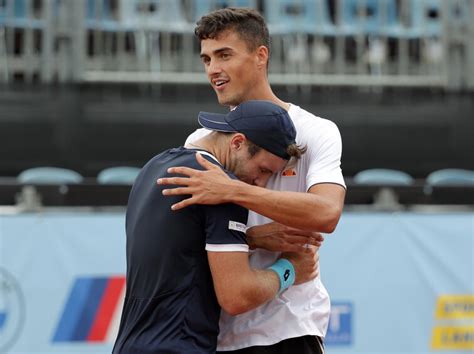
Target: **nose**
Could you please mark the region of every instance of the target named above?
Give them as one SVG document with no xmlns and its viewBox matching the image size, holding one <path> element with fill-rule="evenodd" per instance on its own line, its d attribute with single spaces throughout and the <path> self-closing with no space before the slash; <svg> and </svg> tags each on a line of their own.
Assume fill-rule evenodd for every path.
<svg viewBox="0 0 474 354">
<path fill-rule="evenodd" d="M 270 177 L 258 177 L 254 179 L 253 184 L 260 187 L 265 187 L 269 178 Z"/>
<path fill-rule="evenodd" d="M 221 73 L 222 70 L 219 64 L 214 60 L 210 60 L 210 61 L 207 67 L 207 73 L 209 77 L 211 77 Z"/>
</svg>

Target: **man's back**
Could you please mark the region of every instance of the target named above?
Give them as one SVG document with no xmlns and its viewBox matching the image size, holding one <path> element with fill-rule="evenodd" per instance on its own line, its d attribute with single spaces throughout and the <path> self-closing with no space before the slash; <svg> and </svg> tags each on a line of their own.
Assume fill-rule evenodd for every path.
<svg viewBox="0 0 474 354">
<path fill-rule="evenodd" d="M 215 295 L 206 252 L 206 244 L 245 244 L 244 236 L 226 233 L 215 233 L 211 230 L 224 219 L 223 214 L 230 214 L 240 222 L 246 223 L 247 213 L 245 209 L 232 204 L 213 206 L 196 206 L 177 212 L 171 211 L 171 205 L 182 198 L 162 197 L 161 188 L 156 188 L 156 179 L 167 175 L 167 168 L 178 165 L 200 168 L 195 159 L 195 150 L 176 148 L 164 152 L 148 162 L 138 177 L 130 194 L 126 219 L 127 245 L 127 291 L 119 333 L 113 353 L 203 353 L 215 351 L 220 309 Z"/>
</svg>

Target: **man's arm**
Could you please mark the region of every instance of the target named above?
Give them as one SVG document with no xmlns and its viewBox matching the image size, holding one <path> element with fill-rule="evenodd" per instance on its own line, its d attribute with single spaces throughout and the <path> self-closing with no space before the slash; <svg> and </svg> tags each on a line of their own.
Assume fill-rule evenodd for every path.
<svg viewBox="0 0 474 354">
<path fill-rule="evenodd" d="M 304 230 L 315 230 L 326 233 L 332 233 L 335 229 L 339 220 L 344 204 L 345 190 L 342 186 L 334 184 L 320 184 L 312 186 L 307 193 L 282 191 L 276 191 L 249 185 L 243 183 L 231 191 L 231 201 L 253 211 L 285 225 Z"/>
<path fill-rule="evenodd" d="M 188 176 L 183 177 L 162 178 L 157 181 L 158 185 L 168 184 L 182 186 L 177 188 L 163 190 L 163 195 L 192 195 L 192 197 L 173 205 L 172 209 L 177 210 L 193 204 L 217 204 L 230 202 L 237 204 L 285 225 L 304 230 L 318 231 L 326 233 L 333 232 L 339 220 L 344 204 L 345 188 L 337 184 L 323 183 L 312 186 L 307 193 L 280 191 L 276 191 L 250 185 L 240 181 L 231 179 L 217 166 L 204 159 L 201 155 L 197 153 L 197 160 L 206 169 L 203 171 L 195 170 L 185 167 L 173 167 L 167 172 Z"/>
<path fill-rule="evenodd" d="M 318 232 L 300 230 L 283 225 L 275 222 L 253 226 L 246 230 L 246 237 L 248 245 L 251 249 L 260 248 L 276 252 L 299 252 L 303 251 L 311 245 L 319 248 L 324 240 L 324 237 Z"/>
<path fill-rule="evenodd" d="M 248 260 L 248 254 L 244 252 L 212 252 L 208 251 L 208 258 L 218 302 L 225 311 L 232 315 L 236 315 L 251 310 L 272 299 L 276 296 L 280 287 L 280 281 L 275 271 L 270 270 L 259 270 L 250 268 Z M 281 254 L 282 256 L 293 264 L 296 278 L 294 284 L 300 284 L 313 279 L 318 275 L 318 266 L 319 257 L 315 248 L 308 248 L 305 252 Z"/>
</svg>

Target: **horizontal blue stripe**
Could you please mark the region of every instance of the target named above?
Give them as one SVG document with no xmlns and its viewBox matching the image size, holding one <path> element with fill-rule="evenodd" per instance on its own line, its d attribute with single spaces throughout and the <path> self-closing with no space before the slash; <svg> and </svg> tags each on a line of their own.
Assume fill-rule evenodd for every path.
<svg viewBox="0 0 474 354">
<path fill-rule="evenodd" d="M 0 312 L 0 329 L 1 331 L 4 326 L 6 322 L 7 314 L 6 312 Z"/>
<path fill-rule="evenodd" d="M 78 278 L 75 282 L 70 294 L 57 328 L 52 342 L 67 342 L 73 340 L 75 330 L 78 322 L 87 304 L 93 283 L 93 278 Z"/>
<path fill-rule="evenodd" d="M 108 280 L 108 278 L 94 278 L 91 283 L 90 290 L 88 296 L 88 300 L 84 307 L 79 319 L 77 322 L 76 327 L 73 334 L 72 341 L 83 341 L 87 340 L 88 335 L 93 325 L 102 297 L 103 297 Z"/>
</svg>

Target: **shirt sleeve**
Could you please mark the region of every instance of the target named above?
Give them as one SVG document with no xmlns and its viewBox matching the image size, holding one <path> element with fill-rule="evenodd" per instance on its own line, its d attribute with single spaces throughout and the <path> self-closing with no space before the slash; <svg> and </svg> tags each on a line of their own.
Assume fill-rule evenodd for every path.
<svg viewBox="0 0 474 354">
<path fill-rule="evenodd" d="M 309 190 L 313 185 L 321 183 L 333 183 L 341 185 L 345 188 L 345 184 L 341 168 L 342 140 L 337 126 L 332 122 L 328 121 L 328 123 L 324 130 L 325 130 L 325 134 L 320 135 L 317 144 L 308 144 L 307 158 L 309 159 L 309 166 L 306 181 L 306 189 Z"/>
<path fill-rule="evenodd" d="M 219 205 L 207 206 L 206 215 L 206 250 L 216 252 L 248 252 L 249 248 L 247 243 L 245 234 L 248 215 L 248 210 L 235 204 L 228 203 Z"/>
<path fill-rule="evenodd" d="M 188 144 L 193 143 L 207 135 L 211 132 L 210 130 L 203 128 L 199 128 L 189 135 L 186 140 L 184 145 L 186 146 Z"/>
</svg>

